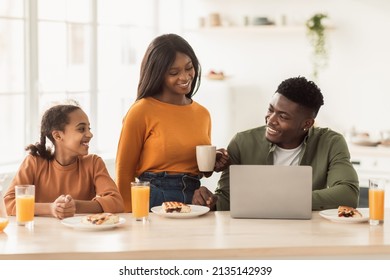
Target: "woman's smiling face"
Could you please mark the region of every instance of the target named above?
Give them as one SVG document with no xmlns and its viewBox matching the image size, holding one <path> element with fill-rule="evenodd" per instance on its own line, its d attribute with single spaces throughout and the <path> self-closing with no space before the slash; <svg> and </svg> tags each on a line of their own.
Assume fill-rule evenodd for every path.
<svg viewBox="0 0 390 280">
<path fill-rule="evenodd" d="M 165 79 L 163 89 L 164 94 L 170 94 L 183 96 L 187 94 L 191 91 L 191 86 L 195 75 L 195 71 L 191 58 L 181 52 L 176 53 L 176 58 L 174 62 L 165 75 Z"/>
</svg>

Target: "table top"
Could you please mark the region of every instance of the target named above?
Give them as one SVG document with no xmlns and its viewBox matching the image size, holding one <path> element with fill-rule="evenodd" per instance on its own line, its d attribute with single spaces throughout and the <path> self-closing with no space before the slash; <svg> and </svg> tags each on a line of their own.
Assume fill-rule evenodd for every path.
<svg viewBox="0 0 390 280">
<path fill-rule="evenodd" d="M 390 221 L 378 226 L 370 226 L 368 222 L 347 224 L 334 222 L 321 217 L 318 212 L 314 212 L 311 220 L 242 219 L 232 219 L 229 212 L 210 212 L 202 216 L 186 219 L 167 218 L 151 213 L 149 222 L 144 224 L 134 220 L 130 214 L 118 214 L 126 220 L 124 224 L 111 229 L 99 231 L 80 230 L 63 225 L 60 220 L 49 217 L 35 217 L 35 225 L 33 230 L 16 225 L 15 217 L 10 217 L 9 225 L 0 236 L 0 259 L 63 259 L 67 260 L 82 259 L 336 259 L 390 259 Z M 390 209 L 386 209 L 386 215 L 390 218 Z"/>
</svg>

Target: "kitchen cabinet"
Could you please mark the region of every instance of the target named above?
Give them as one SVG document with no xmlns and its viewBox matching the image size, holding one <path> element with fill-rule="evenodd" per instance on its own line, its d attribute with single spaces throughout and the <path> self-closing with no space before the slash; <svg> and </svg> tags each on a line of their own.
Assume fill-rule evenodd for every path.
<svg viewBox="0 0 390 280">
<path fill-rule="evenodd" d="M 230 86 L 226 80 L 208 80 L 203 77 L 201 87 L 194 97 L 194 100 L 207 108 L 210 113 L 212 124 L 212 144 L 219 148 L 226 148 L 230 139 L 234 133 L 233 128 L 231 125 L 231 115 L 232 106 L 231 102 L 232 94 Z M 208 178 L 203 178 L 201 181 L 203 186 L 205 186 L 214 192 L 221 173 L 216 173 L 214 172 L 212 176 Z"/>
<path fill-rule="evenodd" d="M 366 201 L 368 190 L 368 182 L 369 178 L 384 178 L 387 182 L 386 186 L 385 201 L 385 207 L 390 207 L 390 147 L 372 147 L 362 146 L 351 144 L 350 143 L 349 147 L 351 155 L 351 160 L 358 174 L 361 191 L 361 199 Z"/>
<path fill-rule="evenodd" d="M 197 102 L 207 108 L 210 112 L 212 124 L 212 143 L 219 148 L 226 148 L 234 135 L 238 132 L 253 128 L 264 124 L 264 116 L 268 103 L 263 98 L 258 89 L 247 88 L 235 85 L 233 78 L 228 78 L 224 80 L 210 80 L 206 78 L 202 78 L 202 83 L 200 88 L 193 98 Z M 217 185 L 221 173 L 214 173 L 211 177 L 202 179 L 202 183 L 213 191 Z"/>
</svg>

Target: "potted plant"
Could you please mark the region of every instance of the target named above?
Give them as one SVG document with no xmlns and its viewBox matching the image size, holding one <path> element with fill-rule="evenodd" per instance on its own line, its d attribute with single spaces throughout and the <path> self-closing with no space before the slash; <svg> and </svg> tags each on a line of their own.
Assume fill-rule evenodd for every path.
<svg viewBox="0 0 390 280">
<path fill-rule="evenodd" d="M 328 53 L 326 43 L 326 35 L 325 30 L 326 28 L 322 21 L 328 17 L 326 14 L 318 13 L 309 18 L 306 22 L 307 35 L 313 49 L 312 55 L 313 67 L 313 77 L 316 79 L 318 76 L 319 70 L 327 65 Z"/>
</svg>

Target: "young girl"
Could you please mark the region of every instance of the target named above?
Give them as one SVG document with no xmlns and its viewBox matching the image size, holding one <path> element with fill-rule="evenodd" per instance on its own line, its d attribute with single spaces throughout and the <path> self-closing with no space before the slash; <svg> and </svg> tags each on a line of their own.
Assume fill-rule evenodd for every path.
<svg viewBox="0 0 390 280">
<path fill-rule="evenodd" d="M 203 201 L 199 195 L 197 200 L 193 201 L 194 193 L 200 188 L 200 178 L 204 175 L 198 169 L 196 159 L 196 145 L 211 144 L 211 122 L 210 115 L 207 109 L 191 99 L 199 87 L 201 73 L 200 64 L 191 46 L 181 37 L 175 34 L 165 34 L 154 39 L 149 46 L 143 58 L 136 102 L 132 105 L 124 119 L 122 130 L 118 146 L 116 162 L 116 174 L 117 184 L 124 200 L 126 211 L 131 211 L 131 200 L 130 183 L 137 178 L 143 181 L 150 181 L 151 188 L 150 201 L 150 207 L 160 205 L 165 201 L 178 201 L 186 203 L 193 203 L 211 206 L 216 201 Z M 218 155 L 215 171 L 219 171 L 225 167 L 228 159 L 225 149 L 221 149 Z"/>
<path fill-rule="evenodd" d="M 123 212 L 124 206 L 122 198 L 114 182 L 107 171 L 104 161 L 97 155 L 88 155 L 89 143 L 93 135 L 91 131 L 88 117 L 80 107 L 73 105 L 56 105 L 47 110 L 44 114 L 41 123 L 41 134 L 39 143 L 29 145 L 26 150 L 30 152 L 21 165 L 4 198 L 9 215 L 15 215 L 15 186 L 23 184 L 35 185 L 35 215 L 50 215 L 61 219 L 72 216 L 77 213 Z M 46 137 L 54 144 L 54 151 L 46 146 Z"/>
</svg>

